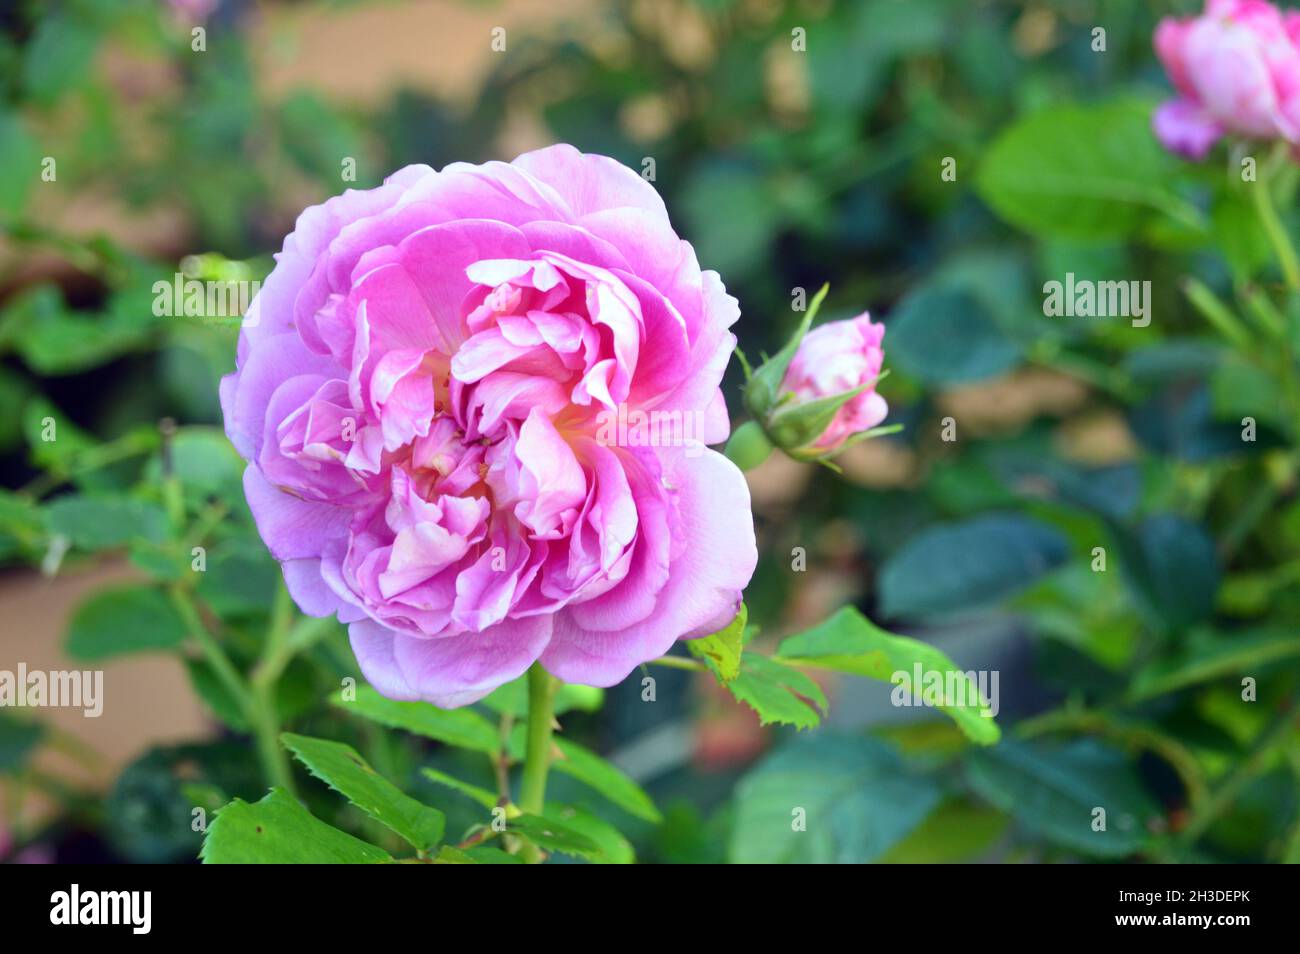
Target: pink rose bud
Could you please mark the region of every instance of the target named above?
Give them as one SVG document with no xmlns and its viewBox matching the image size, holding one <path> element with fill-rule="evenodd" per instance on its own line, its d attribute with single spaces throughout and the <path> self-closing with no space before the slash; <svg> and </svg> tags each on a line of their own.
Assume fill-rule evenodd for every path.
<svg viewBox="0 0 1300 954">
<path fill-rule="evenodd" d="M 1203 16 L 1162 19 L 1154 34 L 1154 47 L 1180 97 L 1162 104 L 1153 117 L 1155 135 L 1168 149 L 1191 158 L 1202 158 L 1223 134 L 1300 143 L 1300 11 L 1282 12 L 1264 0 L 1208 0 Z"/>
<path fill-rule="evenodd" d="M 775 440 L 784 447 L 782 419 L 795 419 L 819 402 L 829 412 L 837 399 L 845 399 L 829 416 L 829 422 L 817 427 L 819 436 L 793 450 L 802 451 L 804 456 L 823 456 L 841 449 L 849 439 L 880 424 L 889 412 L 885 400 L 875 392 L 875 384 L 881 373 L 884 355 L 882 348 L 884 326 L 872 322 L 866 312 L 853 319 L 828 323 L 811 331 L 803 338 L 782 380 L 780 394 L 790 393 L 794 398 L 779 404 L 771 422 L 771 430 Z"/>
</svg>

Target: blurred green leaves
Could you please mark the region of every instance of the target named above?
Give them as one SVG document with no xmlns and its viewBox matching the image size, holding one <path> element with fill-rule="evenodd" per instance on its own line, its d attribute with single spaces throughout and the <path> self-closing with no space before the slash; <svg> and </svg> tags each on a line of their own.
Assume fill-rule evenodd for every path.
<svg viewBox="0 0 1300 954">
<path fill-rule="evenodd" d="M 1022 590 L 1066 560 L 1069 544 L 1055 528 L 1020 513 L 983 515 L 960 523 L 926 529 L 906 544 L 881 567 L 878 582 L 885 617 L 939 617 L 976 611 L 993 605 Z"/>
<path fill-rule="evenodd" d="M 77 608 L 70 624 L 66 644 L 67 652 L 76 659 L 86 662 L 99 662 L 130 653 L 176 649 L 187 635 L 186 624 L 162 590 L 147 586 L 130 586 L 104 590 L 90 597 Z"/>
<path fill-rule="evenodd" d="M 1034 234 L 1095 241 L 1131 236 L 1155 213 L 1162 213 L 1187 226 L 1204 226 L 1196 209 L 1170 189 L 1175 160 L 1158 145 L 1149 126 L 1153 103 L 1143 100 L 1121 100 L 1097 105 L 1059 105 L 1018 121 L 998 137 L 984 156 L 979 169 L 978 188 L 982 198 L 1002 217 Z"/>
<path fill-rule="evenodd" d="M 764 759 L 737 787 L 734 824 L 728 854 L 733 863 L 867 863 L 878 859 L 922 822 L 943 796 L 936 782 L 910 773 L 898 755 L 881 741 L 824 733 L 797 739 Z"/>
<path fill-rule="evenodd" d="M 994 748 L 972 753 L 968 761 L 969 779 L 977 791 L 995 805 L 1009 812 L 1024 826 L 1054 843 L 1089 856 L 1115 858 L 1136 853 L 1151 836 L 1147 826 L 1158 810 L 1125 754 L 1085 739 L 1054 748 L 1005 740 Z"/>
</svg>

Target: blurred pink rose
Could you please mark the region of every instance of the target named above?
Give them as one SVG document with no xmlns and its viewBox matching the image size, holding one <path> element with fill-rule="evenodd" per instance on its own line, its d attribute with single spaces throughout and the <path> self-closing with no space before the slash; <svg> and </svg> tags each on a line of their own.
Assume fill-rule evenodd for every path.
<svg viewBox="0 0 1300 954">
<path fill-rule="evenodd" d="M 207 20 L 220 4 L 221 0 L 167 0 L 167 4 L 170 8 L 174 18 L 180 23 L 187 25 L 202 24 Z"/>
<path fill-rule="evenodd" d="M 482 166 L 406 167 L 375 189 L 347 192 L 303 213 L 250 311 L 239 341 L 237 370 L 221 382 L 226 432 L 248 463 L 244 487 L 256 523 L 303 612 L 348 622 L 353 649 L 366 679 L 387 696 L 457 706 L 477 700 L 537 662 L 565 681 L 608 687 L 679 640 L 713 633 L 731 621 L 757 560 L 746 480 L 728 459 L 702 446 L 726 441 L 730 427 L 719 384 L 736 341 L 728 329 L 740 313 L 715 272 L 700 270 L 692 246 L 676 237 L 658 193 L 641 177 L 613 160 L 560 145 Z M 604 440 L 602 423 L 636 413 L 689 421 L 693 443 Z"/>
<path fill-rule="evenodd" d="M 1153 117 L 1153 129 L 1160 140 L 1168 149 L 1192 158 L 1202 158 L 1220 137 L 1227 134 L 1300 143 L 1300 12 L 1279 10 L 1264 0 L 1208 0 L 1203 16 L 1162 19 L 1154 35 L 1155 50 L 1180 96 L 1160 106 Z"/>
<path fill-rule="evenodd" d="M 864 390 L 841 407 L 827 427 L 811 446 L 818 454 L 837 451 L 851 436 L 879 425 L 889 412 L 885 400 L 874 391 L 874 384 L 881 372 L 884 355 L 882 348 L 884 326 L 872 322 L 866 312 L 854 319 L 832 322 L 815 328 L 804 337 L 785 375 L 780 391 L 793 393 L 795 401 L 782 407 L 794 407 L 809 401 L 841 395 L 865 386 Z"/>
</svg>

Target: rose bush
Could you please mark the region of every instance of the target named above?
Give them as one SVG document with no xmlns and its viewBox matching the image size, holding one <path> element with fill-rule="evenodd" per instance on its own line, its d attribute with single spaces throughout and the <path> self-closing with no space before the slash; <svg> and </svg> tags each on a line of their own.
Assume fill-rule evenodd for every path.
<svg viewBox="0 0 1300 954">
<path fill-rule="evenodd" d="M 303 212 L 252 308 L 239 342 L 236 371 L 221 382 L 226 432 L 248 462 L 244 488 L 258 527 L 303 612 L 344 620 L 364 675 L 385 695 L 455 706 L 473 702 L 537 662 L 565 681 L 608 687 L 679 639 L 711 634 L 732 620 L 757 561 L 747 487 L 739 469 L 715 451 L 676 446 L 614 446 L 597 438 L 602 422 L 621 409 L 691 416 L 705 445 L 726 440 L 730 426 L 719 383 L 732 351 L 738 308 L 715 272 L 701 270 L 691 245 L 679 239 L 654 188 L 616 161 L 558 145 L 499 164 L 406 167 L 375 189 L 349 192 Z"/>
</svg>

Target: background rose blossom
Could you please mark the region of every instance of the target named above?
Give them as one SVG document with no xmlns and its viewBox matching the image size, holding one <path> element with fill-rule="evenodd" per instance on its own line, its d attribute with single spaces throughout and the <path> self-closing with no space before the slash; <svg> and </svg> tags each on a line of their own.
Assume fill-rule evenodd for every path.
<svg viewBox="0 0 1300 954">
<path fill-rule="evenodd" d="M 757 561 L 747 489 L 741 473 L 720 454 L 673 447 L 611 447 L 596 441 L 598 421 L 621 407 L 696 415 L 706 444 L 726 440 L 730 425 L 718 385 L 734 345 L 735 301 L 674 232 L 658 194 L 641 178 L 610 159 L 556 145 L 505 163 L 404 168 L 374 190 L 352 191 L 302 213 L 256 303 L 260 319 L 240 336 L 237 371 L 222 382 L 227 433 L 248 462 L 244 487 L 259 529 L 303 611 L 349 622 L 353 648 L 367 678 L 387 696 L 463 705 L 520 675 L 536 659 L 565 681 L 610 686 L 681 638 L 710 634 L 730 621 Z"/>
<path fill-rule="evenodd" d="M 1170 149 L 1193 158 L 1203 157 L 1219 138 L 1228 132 L 1256 138 L 1281 138 L 1293 143 L 1300 141 L 1300 12 L 1282 12 L 1264 0 L 1208 0 L 1202 17 L 1162 19 L 1154 35 L 1155 50 L 1180 96 L 1159 107 L 1152 122 L 1158 138 Z"/>
</svg>

